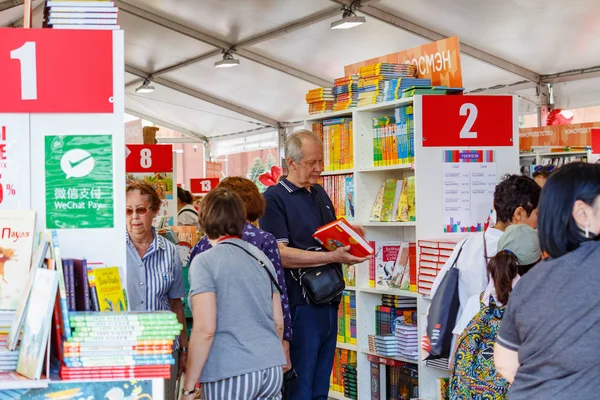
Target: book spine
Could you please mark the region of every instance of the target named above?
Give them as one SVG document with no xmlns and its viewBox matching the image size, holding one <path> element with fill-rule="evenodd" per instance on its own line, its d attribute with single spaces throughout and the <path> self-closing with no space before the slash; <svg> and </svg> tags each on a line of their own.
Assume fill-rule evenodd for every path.
<svg viewBox="0 0 600 400">
<path fill-rule="evenodd" d="M 92 311 L 91 304 L 91 295 L 88 281 L 87 272 L 87 265 L 86 260 L 82 260 L 81 263 L 82 264 L 81 271 L 82 276 L 81 280 L 82 288 L 83 286 L 84 298 L 84 305 L 85 311 Z"/>
<path fill-rule="evenodd" d="M 96 285 L 94 278 L 94 274 L 93 269 L 88 267 L 87 270 L 87 274 L 88 282 L 90 293 L 91 303 L 93 310 L 97 312 L 101 311 L 97 292 Z"/>
<path fill-rule="evenodd" d="M 415 292 L 417 291 L 417 258 L 416 243 L 412 242 L 409 245 L 409 269 L 410 291 Z"/>
<path fill-rule="evenodd" d="M 59 273 L 59 290 L 60 300 L 65 337 L 66 339 L 70 339 L 72 337 L 72 333 L 69 320 L 69 313 L 67 301 L 67 294 L 65 284 L 62 261 L 60 255 L 60 250 L 58 242 L 58 235 L 56 231 L 52 231 L 51 235 L 52 243 L 52 249 L 54 261 L 56 269 Z"/>
</svg>

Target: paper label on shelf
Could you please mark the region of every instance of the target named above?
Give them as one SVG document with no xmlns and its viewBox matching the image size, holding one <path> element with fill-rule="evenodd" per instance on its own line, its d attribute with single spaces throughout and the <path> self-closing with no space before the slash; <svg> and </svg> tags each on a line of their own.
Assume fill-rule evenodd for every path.
<svg viewBox="0 0 600 400">
<path fill-rule="evenodd" d="M 112 135 L 67 135 L 65 136 L 45 136 L 46 211 L 46 229 L 114 228 Z"/>
<path fill-rule="evenodd" d="M 494 161 L 494 151 L 485 150 L 468 150 L 464 151 L 444 151 L 443 174 L 443 216 L 445 233 L 456 233 L 479 232 L 484 231 L 489 222 L 493 206 L 493 195 L 496 184 L 496 165 Z"/>
<path fill-rule="evenodd" d="M 31 179 L 30 164 L 30 145 L 29 122 L 29 115 L 25 114 L 0 114 L 0 210 L 31 209 L 31 204 L 30 183 Z"/>
</svg>

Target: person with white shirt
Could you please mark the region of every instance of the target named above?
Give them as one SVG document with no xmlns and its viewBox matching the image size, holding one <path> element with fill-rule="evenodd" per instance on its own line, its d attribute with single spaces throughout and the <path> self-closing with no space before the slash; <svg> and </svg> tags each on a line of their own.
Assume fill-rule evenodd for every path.
<svg viewBox="0 0 600 400">
<path fill-rule="evenodd" d="M 485 290 L 488 284 L 487 261 L 497 253 L 498 243 L 506 228 L 513 224 L 525 224 L 535 229 L 537 224 L 537 210 L 541 189 L 532 178 L 519 175 L 509 175 L 495 187 L 493 205 L 496 216 L 496 220 L 493 226 L 482 232 L 470 236 L 458 244 L 449 259 L 440 271 L 434 282 L 431 292 L 431 297 L 434 296 L 442 280 L 455 261 L 459 272 L 458 294 L 460 304 L 456 321 L 460 321 L 465 306 L 471 297 L 479 294 Z M 425 351 L 429 351 L 429 340 L 425 335 L 422 346 Z M 454 339 L 451 348 L 454 348 Z"/>
<path fill-rule="evenodd" d="M 180 187 L 177 187 L 177 208 L 178 210 L 177 225 L 182 226 L 198 226 L 198 213 L 192 204 L 193 201 L 193 197 L 190 192 Z"/>
</svg>

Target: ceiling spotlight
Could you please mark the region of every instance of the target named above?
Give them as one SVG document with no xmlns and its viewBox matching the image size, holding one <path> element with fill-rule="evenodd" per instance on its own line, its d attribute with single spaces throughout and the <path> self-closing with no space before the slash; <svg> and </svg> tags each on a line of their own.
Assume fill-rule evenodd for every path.
<svg viewBox="0 0 600 400">
<path fill-rule="evenodd" d="M 350 29 L 354 27 L 358 26 L 366 22 L 365 17 L 356 15 L 355 11 L 360 4 L 360 1 L 355 1 L 348 6 L 342 6 L 343 17 L 342 19 L 331 23 L 330 29 Z"/>
<path fill-rule="evenodd" d="M 142 94 L 150 93 L 154 92 L 155 89 L 153 85 L 152 87 L 150 84 L 151 83 L 149 79 L 147 77 L 139 87 L 135 89 L 135 93 L 144 93 Z"/>
<path fill-rule="evenodd" d="M 228 68 L 237 66 L 241 63 L 240 62 L 239 60 L 234 58 L 230 51 L 223 50 L 223 59 L 220 61 L 214 63 L 215 68 Z"/>
</svg>

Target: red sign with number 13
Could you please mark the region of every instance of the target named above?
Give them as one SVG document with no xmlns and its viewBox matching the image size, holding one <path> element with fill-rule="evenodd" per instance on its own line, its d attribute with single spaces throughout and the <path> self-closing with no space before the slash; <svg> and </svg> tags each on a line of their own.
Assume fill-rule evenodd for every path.
<svg viewBox="0 0 600 400">
<path fill-rule="evenodd" d="M 103 31 L 35 29 L 0 29 L 0 113 L 113 113 L 113 78 L 112 31 Z"/>
</svg>

